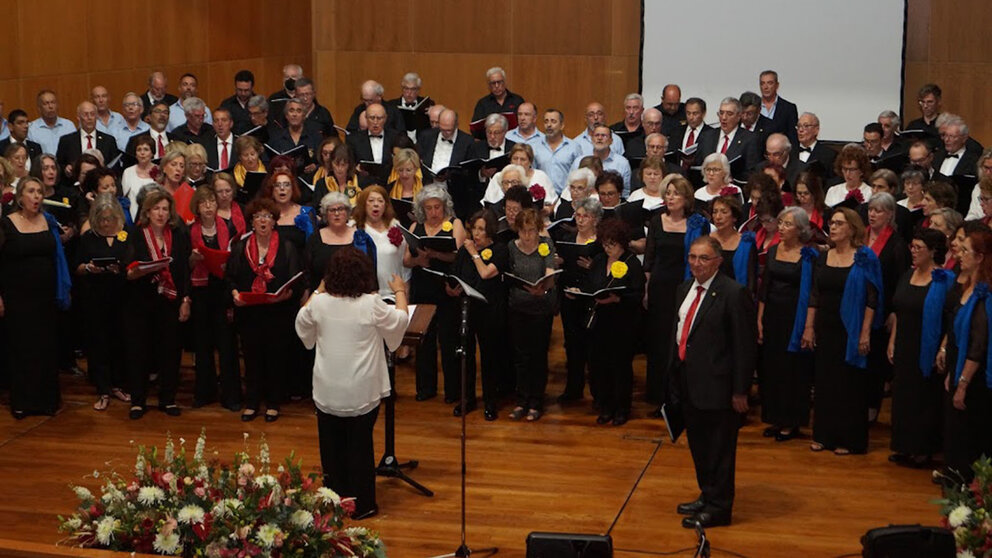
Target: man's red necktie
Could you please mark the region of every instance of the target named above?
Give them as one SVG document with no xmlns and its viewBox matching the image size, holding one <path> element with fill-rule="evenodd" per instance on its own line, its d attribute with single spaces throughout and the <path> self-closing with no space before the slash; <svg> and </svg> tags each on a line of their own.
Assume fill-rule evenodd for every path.
<svg viewBox="0 0 992 558">
<path fill-rule="evenodd" d="M 158 148 L 158 158 L 162 158 L 165 154 L 165 150 L 164 145 L 162 141 L 162 137 L 161 133 L 158 137 L 158 142 L 157 140 Z"/>
<path fill-rule="evenodd" d="M 703 294 L 705 290 L 703 286 L 696 286 L 697 294 L 690 306 L 688 310 L 683 324 L 678 347 L 678 353 L 680 360 L 685 360 L 686 353 L 687 341 L 691 328 L 694 316 L 700 303 Z"/>
<path fill-rule="evenodd" d="M 229 154 L 226 140 L 222 140 L 222 151 L 220 159 L 220 169 L 227 169 L 229 164 Z"/>
<path fill-rule="evenodd" d="M 729 136 L 724 135 L 724 142 L 721 149 L 721 154 L 726 154 L 726 152 L 728 148 L 729 140 Z"/>
<path fill-rule="evenodd" d="M 86 135 L 87 143 L 87 150 L 91 149 L 93 148 L 92 141 L 92 136 L 89 134 Z"/>
</svg>

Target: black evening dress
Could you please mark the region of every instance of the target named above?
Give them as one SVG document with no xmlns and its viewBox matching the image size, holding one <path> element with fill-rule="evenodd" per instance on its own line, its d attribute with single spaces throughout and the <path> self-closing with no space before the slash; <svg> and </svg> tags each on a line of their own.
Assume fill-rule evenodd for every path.
<svg viewBox="0 0 992 558">
<path fill-rule="evenodd" d="M 646 243 L 644 269 L 651 274 L 647 287 L 648 301 L 646 324 L 647 328 L 645 348 L 647 355 L 646 399 L 650 402 L 660 404 L 666 402 L 668 391 L 668 374 L 666 369 L 672 347 L 674 318 L 677 310 L 676 288 L 684 279 L 686 251 L 685 246 L 685 232 L 669 232 L 664 230 L 661 214 L 651 217 Z"/>
</svg>

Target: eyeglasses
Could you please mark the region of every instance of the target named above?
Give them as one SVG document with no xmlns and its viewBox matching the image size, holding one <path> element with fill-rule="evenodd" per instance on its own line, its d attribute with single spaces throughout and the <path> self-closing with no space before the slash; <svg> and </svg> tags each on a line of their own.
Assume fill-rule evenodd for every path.
<svg viewBox="0 0 992 558">
<path fill-rule="evenodd" d="M 522 181 L 518 180 L 502 180 L 502 185 L 509 187 L 517 186 L 521 186 L 523 185 Z"/>
<path fill-rule="evenodd" d="M 777 221 L 777 225 L 781 228 L 791 228 L 797 226 L 792 221 L 788 221 L 780 219 L 778 220 Z"/>
<path fill-rule="evenodd" d="M 722 172 L 724 171 L 723 167 L 709 167 L 703 169 L 704 173 L 710 174 Z"/>
<path fill-rule="evenodd" d="M 829 226 L 832 227 L 837 226 L 837 227 L 846 225 L 847 223 L 846 221 L 842 220 L 832 220 L 829 222 Z"/>
<path fill-rule="evenodd" d="M 845 173 L 861 172 L 861 168 L 859 167 L 842 167 L 842 172 Z"/>
<path fill-rule="evenodd" d="M 927 249 L 926 245 L 922 245 L 916 244 L 915 243 L 910 245 L 909 250 L 915 252 Z"/>
<path fill-rule="evenodd" d="M 344 206 L 336 206 L 328 208 L 326 212 L 330 214 L 335 214 L 347 212 L 348 210 L 349 209 Z"/>
<path fill-rule="evenodd" d="M 123 105 L 125 107 L 138 107 L 142 105 L 142 103 L 138 102 L 124 102 Z"/>
<path fill-rule="evenodd" d="M 798 124 L 796 127 L 797 130 L 807 130 L 812 129 L 818 127 L 818 125 L 814 124 Z"/>
<path fill-rule="evenodd" d="M 267 213 L 257 213 L 252 216 L 253 221 L 271 221 L 275 219 L 271 214 Z"/>
<path fill-rule="evenodd" d="M 289 189 L 293 187 L 291 182 L 280 181 L 273 184 L 273 188 L 285 188 Z"/>
<path fill-rule="evenodd" d="M 695 262 L 705 264 L 718 258 L 713 256 L 704 255 L 688 254 L 687 260 L 691 263 Z"/>
<path fill-rule="evenodd" d="M 505 83 L 505 80 L 493 80 L 488 82 L 489 86 L 494 86 L 501 85 Z"/>
</svg>

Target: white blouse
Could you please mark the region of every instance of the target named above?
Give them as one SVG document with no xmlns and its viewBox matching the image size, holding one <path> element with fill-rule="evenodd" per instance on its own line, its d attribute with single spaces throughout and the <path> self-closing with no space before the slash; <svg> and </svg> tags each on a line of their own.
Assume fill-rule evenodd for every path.
<svg viewBox="0 0 992 558">
<path fill-rule="evenodd" d="M 123 195 L 129 198 L 130 202 L 130 210 L 132 219 L 137 220 L 137 216 L 139 209 L 137 202 L 137 196 L 142 186 L 156 182 L 151 178 L 140 178 L 137 173 L 137 165 L 132 165 L 124 170 L 122 176 L 121 183 Z"/>
<path fill-rule="evenodd" d="M 528 184 L 528 188 L 532 185 L 539 185 L 546 191 L 545 205 L 554 205 L 558 198 L 556 191 L 553 184 L 547 174 L 543 171 L 538 169 L 534 169 L 534 173 L 531 177 Z M 500 185 L 501 171 L 493 176 L 490 180 L 482 200 L 483 204 L 488 203 L 494 204 L 503 199 L 504 194 Z"/>
<path fill-rule="evenodd" d="M 332 296 L 326 292 L 313 295 L 307 304 L 299 310 L 295 324 L 297 334 L 308 349 L 316 348 L 313 376 L 313 400 L 317 408 L 323 412 L 341 417 L 354 417 L 368 413 L 377 407 L 381 399 L 389 395 L 390 388 L 384 342 L 391 351 L 396 350 L 402 341 L 409 319 L 407 312 L 399 310 L 383 301 L 377 294 L 365 294 L 355 298 Z"/>
<path fill-rule="evenodd" d="M 829 188 L 826 193 L 824 202 L 829 207 L 833 207 L 845 200 L 849 192 L 844 181 Z M 863 182 L 858 188 L 861 192 L 864 202 L 868 202 L 872 195 L 872 188 L 867 184 Z"/>
<path fill-rule="evenodd" d="M 399 246 L 394 246 L 388 237 L 388 228 L 382 233 L 367 225 L 364 230 L 373 240 L 376 246 L 377 262 L 377 276 L 379 288 L 378 294 L 385 298 L 392 298 L 394 294 L 388 283 L 394 273 L 405 281 L 409 282 L 411 277 L 411 270 L 403 265 L 403 256 L 406 250 L 406 240 L 402 240 Z M 395 219 L 389 226 L 402 226 Z"/>
</svg>

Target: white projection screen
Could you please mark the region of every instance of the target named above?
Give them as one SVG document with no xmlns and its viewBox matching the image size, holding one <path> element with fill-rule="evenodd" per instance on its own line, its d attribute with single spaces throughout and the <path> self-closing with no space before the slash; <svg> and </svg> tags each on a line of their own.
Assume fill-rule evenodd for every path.
<svg viewBox="0 0 992 558">
<path fill-rule="evenodd" d="M 719 101 L 728 96 L 739 97 L 745 90 L 761 94 L 758 86 L 759 72 L 769 68 L 779 73 L 780 96 L 797 104 L 799 112 L 815 112 L 821 121 L 820 140 L 861 141 L 864 124 L 875 121 L 879 112 L 886 109 L 900 113 L 901 104 L 906 0 L 748 0 L 643 0 L 643 32 L 641 82 L 646 107 L 658 105 L 664 84 L 673 83 L 681 86 L 683 103 L 688 97 L 700 97 L 707 102 L 707 123 L 715 123 Z"/>
</svg>

